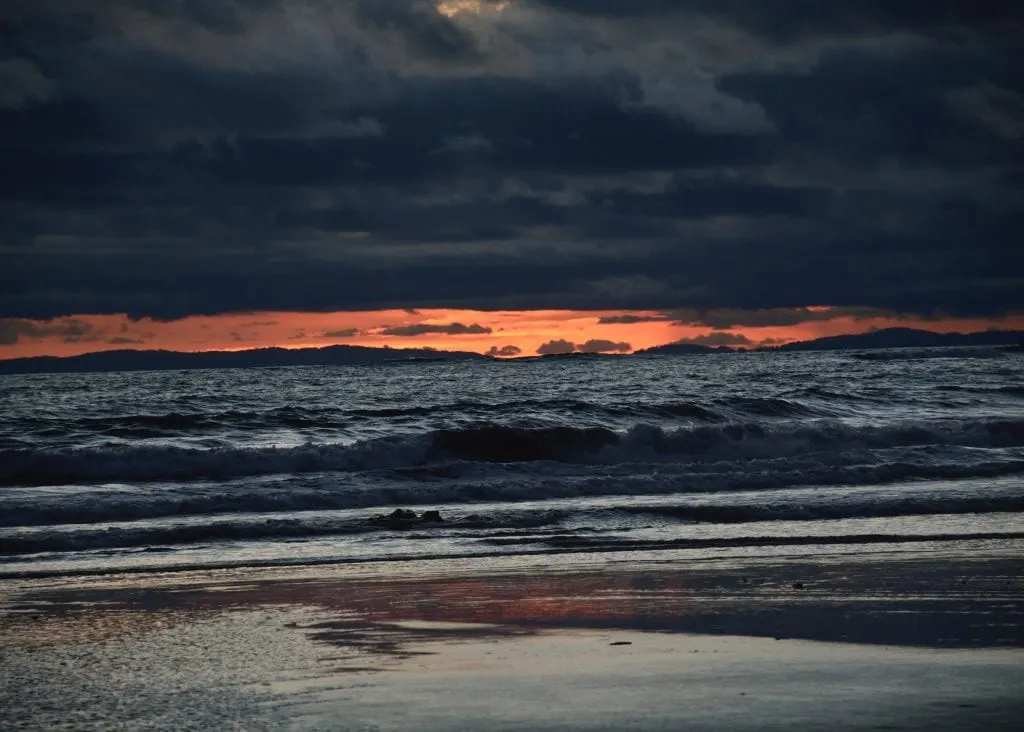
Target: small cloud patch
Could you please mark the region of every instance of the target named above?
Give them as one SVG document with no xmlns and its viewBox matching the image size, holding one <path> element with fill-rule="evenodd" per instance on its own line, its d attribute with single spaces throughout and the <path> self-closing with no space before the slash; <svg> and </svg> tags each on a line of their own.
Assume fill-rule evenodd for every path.
<svg viewBox="0 0 1024 732">
<path fill-rule="evenodd" d="M 604 339 L 591 339 L 577 346 L 577 351 L 583 353 L 629 353 L 632 349 L 630 344 L 626 342 L 616 342 Z"/>
<path fill-rule="evenodd" d="M 360 333 L 359 329 L 355 328 L 345 328 L 347 329 L 342 329 L 324 332 L 323 336 L 329 338 L 350 338 L 354 337 Z"/>
<path fill-rule="evenodd" d="M 672 319 L 665 315 L 641 315 L 625 313 L 617 315 L 603 316 L 598 320 L 598 324 L 604 325 L 617 324 L 634 324 L 652 322 L 664 322 Z"/>
<path fill-rule="evenodd" d="M 522 350 L 520 347 L 513 345 L 508 345 L 500 347 L 493 346 L 484 354 L 491 357 L 506 358 L 518 356 L 522 354 Z"/>
<path fill-rule="evenodd" d="M 542 345 L 536 350 L 539 355 L 564 355 L 574 353 L 596 354 L 601 353 L 628 353 L 633 350 L 631 344 L 624 342 L 618 342 L 602 339 L 591 339 L 582 344 L 578 344 L 562 339 L 550 341 Z"/>
<path fill-rule="evenodd" d="M 575 344 L 569 341 L 562 339 L 550 341 L 541 345 L 537 350 L 538 355 L 563 355 L 575 352 Z"/>
<path fill-rule="evenodd" d="M 447 324 L 417 324 L 405 326 L 388 327 L 381 331 L 382 336 L 416 337 L 431 334 L 456 335 L 486 335 L 492 333 L 492 329 L 476 323 L 468 325 L 457 322 Z"/>
</svg>

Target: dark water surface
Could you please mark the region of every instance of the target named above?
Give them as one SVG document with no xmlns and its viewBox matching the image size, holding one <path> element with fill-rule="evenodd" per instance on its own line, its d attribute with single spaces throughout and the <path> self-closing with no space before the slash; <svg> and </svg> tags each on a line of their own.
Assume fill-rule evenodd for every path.
<svg viewBox="0 0 1024 732">
<path fill-rule="evenodd" d="M 867 359 L 856 353 L 742 354 L 712 356 L 411 364 L 347 367 L 16 376 L 0 377 L 0 576 L 376 560 L 385 558 L 672 548 L 693 551 L 694 556 L 855 553 L 893 546 L 971 541 L 1012 548 L 1024 534 L 1024 356 L 994 351 L 888 351 Z M 440 510 L 442 523 L 379 521 L 396 507 Z"/>
</svg>

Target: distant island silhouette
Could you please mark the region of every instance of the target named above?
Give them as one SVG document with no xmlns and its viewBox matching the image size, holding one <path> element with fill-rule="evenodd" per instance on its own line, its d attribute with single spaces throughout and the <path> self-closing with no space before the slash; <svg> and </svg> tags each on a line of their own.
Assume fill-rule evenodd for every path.
<svg viewBox="0 0 1024 732">
<path fill-rule="evenodd" d="M 398 348 L 337 345 L 319 348 L 288 349 L 275 347 L 236 351 L 185 352 L 135 349 L 102 351 L 67 357 L 46 356 L 0 360 L 0 374 L 58 373 L 124 371 L 354 365 L 390 363 L 405 364 L 445 361 L 483 361 L 504 360 L 473 352 L 436 350 L 429 348 Z M 1024 331 L 994 330 L 968 334 L 958 333 L 944 334 L 908 328 L 892 328 L 862 334 L 833 336 L 754 349 L 741 349 L 724 346 L 708 346 L 691 343 L 672 343 L 636 351 L 633 356 L 658 355 L 703 355 L 752 351 L 775 351 L 779 352 L 900 348 L 985 347 L 1019 346 L 1024 340 Z M 603 357 L 599 354 L 571 354 L 572 357 Z M 567 356 L 534 356 L 526 358 L 563 358 Z M 631 356 L 604 354 L 608 358 L 627 358 Z"/>
<path fill-rule="evenodd" d="M 810 351 L 903 348 L 975 347 L 1010 346 L 1024 342 L 1024 331 L 1010 330 L 992 330 L 973 333 L 938 333 L 925 330 L 906 328 L 890 328 L 859 334 L 829 336 L 806 341 L 799 341 L 773 346 L 764 346 L 753 349 L 739 349 L 726 346 L 707 346 L 684 342 L 667 344 L 637 351 L 637 354 L 710 354 L 744 350 L 767 351 Z"/>
<path fill-rule="evenodd" d="M 0 361 L 0 374 L 200 369 L 352 365 L 394 362 L 413 363 L 429 361 L 490 360 L 488 356 L 472 352 L 435 350 L 428 348 L 395 348 L 337 345 L 318 348 L 286 349 L 277 347 L 232 351 L 181 352 L 177 351 L 131 349 L 102 351 L 67 357 L 41 356 Z"/>
</svg>

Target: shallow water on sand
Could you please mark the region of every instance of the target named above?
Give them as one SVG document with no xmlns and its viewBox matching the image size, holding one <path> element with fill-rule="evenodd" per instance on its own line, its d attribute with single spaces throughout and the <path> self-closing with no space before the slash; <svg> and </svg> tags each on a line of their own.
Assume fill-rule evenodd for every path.
<svg viewBox="0 0 1024 732">
<path fill-rule="evenodd" d="M 957 556 L 930 553 L 844 557 L 687 559 L 672 552 L 458 559 L 80 578 L 76 581 L 36 578 L 8 582 L 0 593 L 0 637 L 5 673 L 0 681 L 0 726 L 6 729 L 640 729 L 1016 729 L 1021 711 L 1024 600 L 1018 557 L 991 554 L 977 546 Z"/>
</svg>

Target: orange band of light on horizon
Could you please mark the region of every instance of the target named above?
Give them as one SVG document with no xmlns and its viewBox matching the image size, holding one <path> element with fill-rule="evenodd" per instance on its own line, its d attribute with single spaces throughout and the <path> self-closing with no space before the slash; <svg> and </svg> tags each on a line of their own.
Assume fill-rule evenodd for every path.
<svg viewBox="0 0 1024 732">
<path fill-rule="evenodd" d="M 483 353 L 513 345 L 523 355 L 535 355 L 542 344 L 561 339 L 577 345 L 590 341 L 611 341 L 622 353 L 717 333 L 716 338 L 754 345 L 786 342 L 893 327 L 910 327 L 940 332 L 976 332 L 993 328 L 1024 329 L 1024 315 L 1017 314 L 994 318 L 924 318 L 893 313 L 856 318 L 837 310 L 835 318 L 820 317 L 825 308 L 817 307 L 815 319 L 784 326 L 736 327 L 716 331 L 704 325 L 674 322 L 667 319 L 628 323 L 600 323 L 601 317 L 631 315 L 641 319 L 667 317 L 655 311 L 485 311 L 438 309 L 315 313 L 269 312 L 192 316 L 173 321 L 133 320 L 124 315 L 75 315 L 48 321 L 4 320 L 7 336 L 0 345 L 0 359 L 45 355 L 68 356 L 94 351 L 130 348 L 190 351 L 233 350 L 276 346 L 288 348 L 317 347 L 340 344 L 380 347 L 425 347 Z"/>
</svg>

